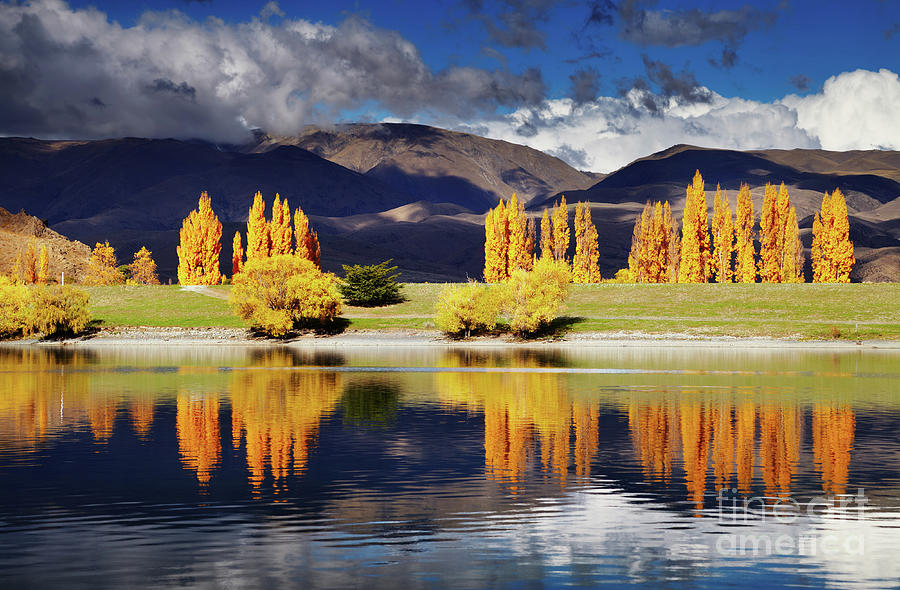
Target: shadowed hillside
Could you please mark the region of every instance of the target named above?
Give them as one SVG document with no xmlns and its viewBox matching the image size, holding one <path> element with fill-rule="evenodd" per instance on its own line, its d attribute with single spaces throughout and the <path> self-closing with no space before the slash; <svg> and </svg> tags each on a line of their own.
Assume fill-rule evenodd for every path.
<svg viewBox="0 0 900 590">
<path fill-rule="evenodd" d="M 41 247 L 47 248 L 51 280 L 59 280 L 61 273 L 65 272 L 67 280 L 78 280 L 87 266 L 91 251 L 89 247 L 82 243 L 68 240 L 63 236 L 47 227 L 43 221 L 22 211 L 14 215 L 0 206 L 0 274 L 8 275 L 12 272 L 16 257 L 27 248 L 30 242 L 34 245 L 36 254 L 40 252 Z"/>
<path fill-rule="evenodd" d="M 298 137 L 263 137 L 252 151 L 265 151 L 281 145 L 297 145 L 343 166 L 381 181 L 397 190 L 414 196 L 416 200 L 455 203 L 479 213 L 497 204 L 501 198 L 507 198 L 514 192 L 526 203 L 544 198 L 564 190 L 587 188 L 595 181 L 592 177 L 573 168 L 559 159 L 525 146 L 427 126 L 407 124 L 354 124 L 328 129 L 309 128 Z"/>
</svg>

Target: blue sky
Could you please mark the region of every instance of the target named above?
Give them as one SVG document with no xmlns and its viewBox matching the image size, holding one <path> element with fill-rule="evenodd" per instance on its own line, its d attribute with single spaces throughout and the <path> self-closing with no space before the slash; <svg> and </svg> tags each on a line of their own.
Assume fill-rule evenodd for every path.
<svg viewBox="0 0 900 590">
<path fill-rule="evenodd" d="M 433 2 L 359 0 L 353 3 L 165 0 L 137 2 L 93 0 L 0 0 L 0 134 L 56 138 L 137 136 L 196 138 L 232 143 L 247 141 L 253 129 L 292 135 L 306 126 L 356 121 L 405 121 L 432 124 L 530 145 L 584 168 L 606 171 L 676 143 L 732 148 L 900 149 L 900 0 L 766 0 L 753 3 L 705 0 L 449 0 Z"/>
</svg>

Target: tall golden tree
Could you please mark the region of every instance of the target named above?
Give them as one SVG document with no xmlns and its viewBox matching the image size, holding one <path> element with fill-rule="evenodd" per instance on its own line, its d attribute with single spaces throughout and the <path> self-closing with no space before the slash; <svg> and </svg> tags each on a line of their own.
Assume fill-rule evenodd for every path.
<svg viewBox="0 0 900 590">
<path fill-rule="evenodd" d="M 535 258 L 534 250 L 535 252 L 536 234 L 535 221 L 533 217 L 528 217 L 526 227 L 526 238 L 525 249 L 527 260 L 526 270 L 532 270 Z"/>
<path fill-rule="evenodd" d="M 520 268 L 528 270 L 532 255 L 527 251 L 528 232 L 527 227 L 527 218 L 524 211 L 524 204 L 518 200 L 517 196 L 514 192 L 506 207 L 508 230 L 507 277 Z"/>
<path fill-rule="evenodd" d="M 813 226 L 813 240 L 811 253 L 813 272 L 813 282 L 849 282 L 849 275 L 855 261 L 852 243 L 849 239 L 849 222 L 845 199 L 840 190 L 836 189 L 832 195 L 824 194 L 820 211 L 816 213 Z"/>
<path fill-rule="evenodd" d="M 270 255 L 273 256 L 292 253 L 293 245 L 293 233 L 290 207 L 287 198 L 280 202 L 280 196 L 277 192 L 272 210 L 272 219 L 270 225 L 270 240 L 271 244 Z"/>
<path fill-rule="evenodd" d="M 42 245 L 40 249 L 37 266 L 36 277 L 36 282 L 39 284 L 48 284 L 50 274 L 49 263 L 49 257 L 46 245 Z"/>
<path fill-rule="evenodd" d="M 757 270 L 755 258 L 754 233 L 755 218 L 749 185 L 741 184 L 737 200 L 737 207 L 735 229 L 735 239 L 736 245 L 734 281 L 742 283 L 752 283 L 756 282 Z"/>
<path fill-rule="evenodd" d="M 640 214 L 636 217 L 632 235 L 632 239 L 631 246 L 628 258 L 628 265 L 630 278 L 635 282 L 646 282 L 646 274 L 647 256 L 649 249 L 649 222 L 651 214 L 651 203 L 648 201 Z"/>
<path fill-rule="evenodd" d="M 713 278 L 719 283 L 732 282 L 733 275 L 734 233 L 734 225 L 732 213 L 726 192 L 725 194 L 717 184 L 714 200 L 714 212 L 712 224 L 712 234 L 713 243 L 712 266 Z"/>
<path fill-rule="evenodd" d="M 703 179 L 698 169 L 693 178 L 692 184 L 687 187 L 685 207 L 682 224 L 681 241 L 681 258 L 679 268 L 679 283 L 705 283 L 709 281 L 711 268 L 711 260 L 708 214 Z"/>
<path fill-rule="evenodd" d="M 508 209 L 502 198 L 496 208 L 489 210 L 485 223 L 486 240 L 485 245 L 485 265 L 484 274 L 485 282 L 494 283 L 503 281 L 508 278 L 510 233 L 508 213 Z"/>
<path fill-rule="evenodd" d="M 38 274 L 37 271 L 35 244 L 33 240 L 30 240 L 25 249 L 21 265 L 21 280 L 26 284 L 32 284 L 36 282 Z"/>
<path fill-rule="evenodd" d="M 180 234 L 180 245 L 176 248 L 179 260 L 178 271 L 178 281 L 184 285 L 213 285 L 221 282 L 221 274 L 219 268 L 219 261 L 221 246 L 222 225 L 213 211 L 211 205 L 211 199 L 204 190 L 200 196 L 197 209 L 190 212 L 183 222 Z"/>
<path fill-rule="evenodd" d="M 782 278 L 783 282 L 792 283 L 799 283 L 804 282 L 803 270 L 804 260 L 803 247 L 799 235 L 799 229 L 795 207 L 790 207 L 785 224 L 782 269 Z"/>
<path fill-rule="evenodd" d="M 666 261 L 666 270 L 664 280 L 661 282 L 677 283 L 680 261 L 681 243 L 677 225 L 671 214 L 671 208 L 668 201 L 665 201 L 663 208 L 663 228 L 666 235 L 666 249 L 660 254 Z"/>
<path fill-rule="evenodd" d="M 117 267 L 117 261 L 114 248 L 107 241 L 102 244 L 97 242 L 91 254 L 86 272 L 82 282 L 87 285 L 113 285 L 125 283 L 124 277 Z"/>
<path fill-rule="evenodd" d="M 762 282 L 781 282 L 781 262 L 782 254 L 780 246 L 783 242 L 783 223 L 779 218 L 779 198 L 778 191 L 774 185 L 766 184 L 760 220 L 760 249 L 759 274 Z"/>
<path fill-rule="evenodd" d="M 241 271 L 243 264 L 243 256 L 244 254 L 242 244 L 242 238 L 240 232 L 236 231 L 233 238 L 232 251 L 232 277 Z"/>
<path fill-rule="evenodd" d="M 540 238 L 541 258 L 552 257 L 554 249 L 553 242 L 553 235 L 550 215 L 547 209 L 545 207 L 540 224 Z"/>
<path fill-rule="evenodd" d="M 565 261 L 570 240 L 570 232 L 568 224 L 568 211 L 565 196 L 563 195 L 560 202 L 554 210 L 552 216 L 553 248 L 554 258 L 559 261 Z"/>
<path fill-rule="evenodd" d="M 265 258 L 271 256 L 271 245 L 270 228 L 265 216 L 265 204 L 261 192 L 258 191 L 254 196 L 254 199 L 248 213 L 247 230 L 247 245 L 246 256 L 248 261 L 257 258 Z"/>
<path fill-rule="evenodd" d="M 152 285 L 159 285 L 160 283 L 157 273 L 157 266 L 152 257 L 152 253 L 143 245 L 141 249 L 134 254 L 133 261 L 130 266 L 131 272 L 131 277 L 130 282 L 135 284 Z"/>
<path fill-rule="evenodd" d="M 594 283 L 599 282 L 601 278 L 598 266 L 599 256 L 597 231 L 591 219 L 590 208 L 587 203 L 578 202 L 576 206 L 574 224 L 576 241 L 572 272 L 573 282 L 578 283 Z"/>
<path fill-rule="evenodd" d="M 647 282 L 657 283 L 666 282 L 665 278 L 668 260 L 668 233 L 665 229 L 662 203 L 657 201 L 653 206 L 653 213 L 649 221 L 649 233 L 647 259 L 646 266 Z"/>
<path fill-rule="evenodd" d="M 294 213 L 294 234 L 296 245 L 294 255 L 312 261 L 319 269 L 321 266 L 321 251 L 316 232 L 310 226 L 309 219 L 299 206 Z"/>
</svg>

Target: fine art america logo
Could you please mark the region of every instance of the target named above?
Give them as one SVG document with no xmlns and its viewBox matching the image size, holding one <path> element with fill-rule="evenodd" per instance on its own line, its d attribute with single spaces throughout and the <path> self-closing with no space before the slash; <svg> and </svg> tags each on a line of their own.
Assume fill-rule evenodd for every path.
<svg viewBox="0 0 900 590">
<path fill-rule="evenodd" d="M 841 554 L 859 556 L 864 554 L 864 538 L 860 528 L 854 527 L 851 521 L 862 521 L 868 499 L 860 487 L 855 495 L 823 496 L 813 498 L 804 504 L 790 497 L 759 496 L 748 498 L 737 495 L 737 490 L 722 488 L 717 497 L 719 523 L 725 526 L 742 528 L 750 524 L 757 532 L 761 523 L 772 523 L 770 531 L 749 533 L 737 532 L 719 536 L 716 542 L 716 553 L 729 556 L 782 555 L 825 556 Z"/>
</svg>

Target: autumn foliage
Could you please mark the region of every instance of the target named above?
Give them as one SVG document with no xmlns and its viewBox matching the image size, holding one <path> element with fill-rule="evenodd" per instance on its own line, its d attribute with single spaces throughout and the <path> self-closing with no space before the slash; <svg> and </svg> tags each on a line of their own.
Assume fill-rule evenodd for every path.
<svg viewBox="0 0 900 590">
<path fill-rule="evenodd" d="M 828 282 L 849 282 L 849 274 L 855 261 L 852 243 L 849 238 L 849 224 L 845 199 L 841 191 L 837 188 L 832 195 L 824 194 L 820 211 L 815 216 L 813 227 L 813 239 L 811 252 L 813 272 L 813 282 L 821 283 Z"/>
<path fill-rule="evenodd" d="M 140 250 L 134 254 L 134 258 L 132 264 L 130 265 L 131 273 L 130 283 L 148 285 L 156 285 L 160 284 L 157 272 L 157 267 L 156 263 L 152 257 L 152 253 L 143 245 Z"/>
<path fill-rule="evenodd" d="M 113 285 L 122 284 L 126 281 L 124 277 L 117 267 L 117 261 L 114 248 L 107 242 L 101 243 L 98 242 L 93 249 L 83 281 L 87 285 Z"/>
<path fill-rule="evenodd" d="M 575 218 L 574 222 L 576 246 L 572 266 L 572 277 L 574 283 L 597 283 L 601 281 L 601 276 L 598 265 L 599 258 L 598 237 L 597 230 L 591 219 L 591 213 L 588 204 L 579 202 L 576 206 Z"/>
<path fill-rule="evenodd" d="M 636 219 L 628 261 L 628 277 L 632 282 L 667 283 L 677 282 L 680 257 L 680 241 L 676 226 L 672 218 L 671 211 L 668 201 L 664 203 L 646 204 L 640 216 Z"/>
<path fill-rule="evenodd" d="M 711 274 L 711 253 L 707 205 L 704 189 L 704 181 L 698 169 L 695 174 L 691 185 L 687 186 L 685 208 L 682 223 L 681 250 L 681 257 L 679 266 L 678 283 L 705 283 L 709 281 Z"/>
<path fill-rule="evenodd" d="M 211 207 L 211 199 L 204 191 L 199 198 L 198 209 L 193 211 L 184 219 L 180 233 L 180 244 L 177 249 L 179 262 L 178 269 L 178 282 L 185 285 L 212 285 L 220 283 L 221 279 L 219 264 L 221 245 L 222 226 Z"/>
</svg>

